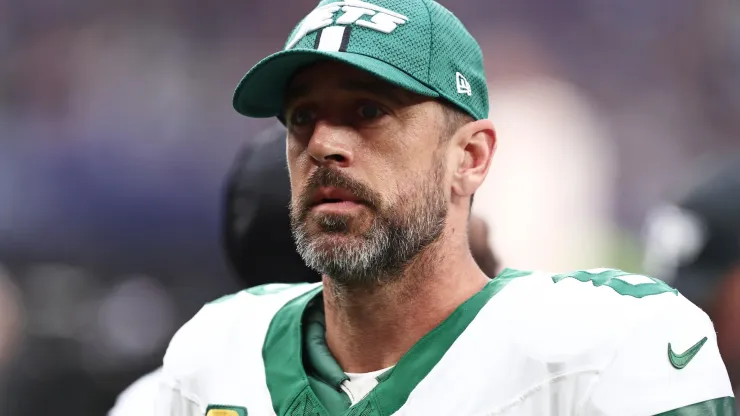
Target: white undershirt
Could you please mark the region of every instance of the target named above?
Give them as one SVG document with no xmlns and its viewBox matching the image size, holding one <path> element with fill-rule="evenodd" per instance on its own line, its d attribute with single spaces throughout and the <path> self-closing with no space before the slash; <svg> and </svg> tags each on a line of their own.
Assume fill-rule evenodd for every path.
<svg viewBox="0 0 740 416">
<path fill-rule="evenodd" d="M 350 397 L 351 405 L 354 405 L 361 400 L 376 387 L 379 382 L 375 379 L 393 367 L 389 367 L 387 368 L 367 373 L 346 373 L 348 380 L 345 380 L 341 385 L 342 390 Z"/>
</svg>

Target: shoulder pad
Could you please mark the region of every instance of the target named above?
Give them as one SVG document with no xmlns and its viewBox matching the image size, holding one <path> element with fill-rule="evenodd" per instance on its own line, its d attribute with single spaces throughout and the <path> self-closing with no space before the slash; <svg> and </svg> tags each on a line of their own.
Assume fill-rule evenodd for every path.
<svg viewBox="0 0 740 416">
<path fill-rule="evenodd" d="M 512 282 L 501 294 L 498 301 L 505 304 L 498 313 L 507 313 L 511 322 L 509 330 L 522 348 L 528 349 L 530 355 L 544 361 L 559 361 L 593 352 L 603 356 L 610 356 L 620 343 L 640 322 L 654 317 L 664 309 L 689 308 L 695 307 L 674 289 L 657 279 L 611 269 L 596 269 L 560 274 L 536 272 Z"/>
<path fill-rule="evenodd" d="M 322 285 L 321 284 L 273 284 L 259 286 L 222 297 L 203 306 L 199 312 L 179 329 L 172 339 L 164 358 L 164 368 L 171 377 L 184 376 L 196 371 L 222 356 L 222 350 L 230 345 L 248 342 L 261 344 L 273 316 L 289 301 Z M 254 339 L 245 341 L 245 337 Z"/>
</svg>

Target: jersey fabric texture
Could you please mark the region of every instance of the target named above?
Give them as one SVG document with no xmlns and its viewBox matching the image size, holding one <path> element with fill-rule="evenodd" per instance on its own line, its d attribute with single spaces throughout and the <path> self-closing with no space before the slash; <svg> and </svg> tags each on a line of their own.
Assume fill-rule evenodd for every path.
<svg viewBox="0 0 740 416">
<path fill-rule="evenodd" d="M 107 416 L 154 416 L 154 405 L 157 396 L 160 383 L 160 375 L 163 369 L 159 368 L 143 376 L 133 383 L 117 397 L 114 407 L 108 412 Z"/>
<path fill-rule="evenodd" d="M 503 415 L 507 416 L 556 415 L 593 416 L 667 415 L 680 416 L 711 415 L 735 415 L 735 401 L 725 367 L 719 354 L 712 322 L 704 313 L 676 291 L 656 279 L 609 269 L 590 270 L 558 275 L 506 269 L 413 346 L 394 367 L 378 377 L 378 386 L 353 406 L 339 386 L 346 377 L 328 351 L 310 345 L 326 346 L 321 334 L 321 284 L 269 285 L 244 291 L 208 304 L 174 336 L 165 357 L 156 415 L 335 416 L 443 415 L 458 416 Z"/>
</svg>

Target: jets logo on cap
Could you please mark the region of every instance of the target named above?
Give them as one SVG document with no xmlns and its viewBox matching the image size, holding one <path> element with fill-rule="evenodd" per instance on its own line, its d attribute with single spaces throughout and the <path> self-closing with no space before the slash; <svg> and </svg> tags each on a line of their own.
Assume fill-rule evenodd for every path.
<svg viewBox="0 0 740 416">
<path fill-rule="evenodd" d="M 323 29 L 319 36 L 316 49 L 320 50 L 335 51 L 342 50 L 342 43 L 346 47 L 348 31 L 347 25 L 357 25 L 384 33 L 392 33 L 399 25 L 404 24 L 410 20 L 406 16 L 373 4 L 358 0 L 346 0 L 325 5 L 317 8 L 307 15 L 291 40 L 287 44 L 285 49 L 292 49 L 299 41 L 312 32 Z"/>
</svg>

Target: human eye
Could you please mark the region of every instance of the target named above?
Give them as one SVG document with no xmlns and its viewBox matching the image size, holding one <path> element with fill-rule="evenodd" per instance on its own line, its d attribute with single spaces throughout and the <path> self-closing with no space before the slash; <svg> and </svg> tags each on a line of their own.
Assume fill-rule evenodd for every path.
<svg viewBox="0 0 740 416">
<path fill-rule="evenodd" d="M 372 103 L 361 103 L 357 108 L 357 113 L 360 118 L 364 121 L 372 121 L 382 117 L 387 114 L 379 105 Z"/>
<path fill-rule="evenodd" d="M 307 108 L 296 108 L 290 112 L 289 123 L 292 126 L 298 127 L 302 127 L 310 125 L 314 122 L 315 118 L 315 112 Z"/>
</svg>

